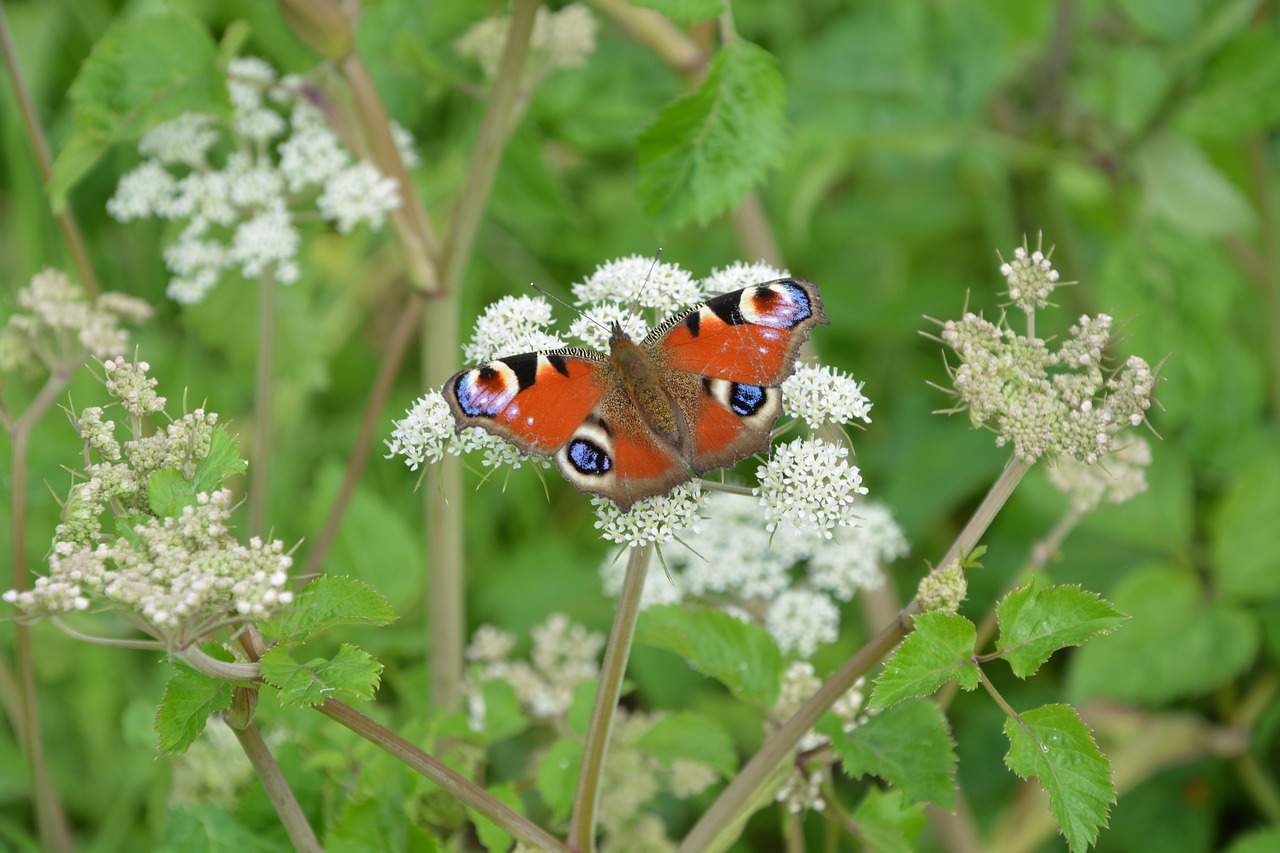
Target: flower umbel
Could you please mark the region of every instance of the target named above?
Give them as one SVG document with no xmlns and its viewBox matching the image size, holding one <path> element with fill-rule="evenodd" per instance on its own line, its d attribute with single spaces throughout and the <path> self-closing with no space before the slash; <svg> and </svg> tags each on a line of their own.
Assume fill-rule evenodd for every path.
<svg viewBox="0 0 1280 853">
<path fill-rule="evenodd" d="M 171 651 L 180 651 L 209 637 L 214 631 L 265 618 L 293 600 L 285 585 L 292 560 L 279 540 L 266 542 L 255 537 L 245 546 L 232 535 L 228 524 L 234 505 L 233 492 L 223 487 L 192 494 L 196 482 L 215 484 L 244 469 L 231 435 L 217 425 L 217 415 L 198 409 L 147 435 L 141 432 L 141 416 L 163 412 L 164 399 L 157 396 L 145 363 L 130 364 L 119 358 L 105 363 L 108 390 L 128 414 L 134 438 L 121 442 L 114 436 L 115 422 L 105 419 L 105 409 L 92 406 L 72 421 L 86 443 L 86 466 L 63 506 L 63 518 L 55 533 L 47 577 L 39 578 L 31 590 L 5 592 L 4 599 L 31 617 L 81 611 L 95 604 L 115 610 Z M 127 525 L 126 534 L 114 533 Z"/>
<path fill-rule="evenodd" d="M 122 178 L 106 209 L 114 218 L 125 222 L 150 216 L 187 222 L 177 241 L 165 249 L 165 261 L 172 275 L 167 294 L 178 303 L 200 302 L 227 269 L 237 269 L 244 277 L 257 279 L 267 273 L 285 285 L 299 279 L 298 255 L 301 239 L 296 223 L 308 203 L 342 235 L 362 224 L 381 228 L 387 213 L 400 205 L 399 186 L 368 162 L 356 161 L 325 122 L 324 114 L 305 97 L 300 79 L 279 78 L 274 68 L 261 59 L 246 57 L 232 60 L 227 67 L 227 84 L 233 109 L 231 120 L 189 112 L 149 130 L 139 141 L 139 151 L 148 159 Z M 228 151 L 220 168 L 215 163 L 223 138 Z M 397 141 L 404 139 L 404 130 L 397 130 Z"/>
</svg>

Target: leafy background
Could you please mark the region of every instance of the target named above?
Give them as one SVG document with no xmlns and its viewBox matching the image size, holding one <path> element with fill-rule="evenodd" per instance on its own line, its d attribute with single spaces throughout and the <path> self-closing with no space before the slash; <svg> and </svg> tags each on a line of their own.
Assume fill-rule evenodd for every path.
<svg viewBox="0 0 1280 853">
<path fill-rule="evenodd" d="M 1116 767 L 1121 796 L 1097 849 L 1246 850 L 1245 832 L 1280 821 L 1277 665 L 1280 660 L 1280 450 L 1274 420 L 1280 393 L 1280 226 L 1277 222 L 1276 129 L 1280 122 L 1280 35 L 1276 5 L 1255 0 L 812 2 L 801 5 L 743 1 L 732 6 L 737 31 L 778 60 L 790 132 L 718 152 L 726 176 L 775 162 L 758 196 L 790 271 L 820 283 L 832 325 L 814 335 L 823 359 L 857 375 L 876 404 L 873 425 L 853 437 L 866 482 L 906 529 L 914 553 L 892 570 L 903 601 L 1005 463 L 989 436 L 934 412 L 948 401 L 926 383 L 946 378 L 938 344 L 918 334 L 969 306 L 998 314 L 996 255 L 1042 230 L 1063 276 L 1079 283 L 1056 293 L 1062 311 L 1039 315 L 1040 334 L 1062 332 L 1078 314 L 1105 311 L 1125 322 L 1125 348 L 1164 365 L 1148 494 L 1085 520 L 1049 568 L 1054 582 L 1081 582 L 1135 618 L 1114 635 L 1052 660 L 1032 682 L 997 681 L 1014 707 L 1081 701 Z M 554 75 L 539 89 L 505 153 L 461 301 L 465 317 L 532 280 L 560 292 L 609 257 L 655 251 L 697 273 L 755 253 L 722 210 L 743 187 L 703 182 L 685 209 L 661 205 L 663 139 L 647 130 L 662 107 L 688 90 L 681 77 L 601 14 L 600 46 L 585 70 Z M 281 290 L 279 434 L 291 436 L 273 459 L 272 525 L 286 543 L 315 536 L 327 513 L 400 295 L 396 250 L 387 235 L 317 235 L 305 243 L 303 282 Z M 182 849 L 182 835 L 213 824 L 207 804 L 172 816 L 173 766 L 155 758 L 151 716 L 167 674 L 151 655 L 83 646 L 44 624 L 35 630 L 44 728 L 56 776 L 87 850 Z M 247 435 L 252 418 L 254 286 L 229 277 L 202 306 L 184 310 L 165 300 L 161 224 L 117 224 L 103 205 L 137 154 L 120 144 L 69 193 L 102 280 L 158 306 L 138 345 L 171 399 L 187 390 Z M 612 614 L 595 572 L 607 549 L 593 538 L 587 501 L 554 481 L 548 507 L 540 482 L 522 474 L 483 486 L 467 503 L 468 625 L 492 622 L 522 634 L 556 610 L 604 631 Z M 437 217 L 453 202 L 479 122 L 478 71 L 455 56 L 451 42 L 486 11 L 478 4 L 367 3 L 358 44 L 393 115 L 415 134 L 423 161 L 414 178 Z M 386 665 L 378 713 L 404 726 L 425 716 L 423 523 L 413 475 L 397 462 L 374 460 L 363 480 L 326 568 L 372 582 L 402 617 L 394 626 L 347 634 Z M 56 152 L 72 127 L 67 88 L 110 23 L 160 4 L 6 2 L 19 57 Z M 0 90 L 0 241 L 6 314 L 15 290 L 46 265 L 69 267 L 8 86 Z M 1021 783 L 1003 767 L 1002 715 L 983 694 L 960 694 L 951 707 L 964 809 L 981 833 L 996 833 Z M 1036 471 L 989 533 L 983 569 L 972 572 L 966 614 L 980 619 L 1066 507 Z M 303 797 L 320 798 L 351 754 L 377 761 L 310 714 L 264 706 L 260 716 L 289 734 L 279 758 Z M 175 1 L 218 37 L 236 20 L 249 25 L 244 50 L 298 73 L 316 64 L 269 3 Z M 32 565 L 39 565 L 59 511 L 54 500 L 79 449 L 70 427 L 53 415 L 34 440 L 27 497 Z M 642 705 L 729 710 L 730 700 L 666 652 L 639 647 L 630 670 Z M 8 727 L 0 727 L 0 843 L 19 843 L 28 824 L 25 765 Z M 245 849 L 279 849 L 273 814 L 257 796 L 231 806 L 242 823 L 263 830 Z M 424 388 L 416 370 L 406 368 L 382 418 L 388 427 Z M 778 817 L 757 815 L 737 849 L 772 850 Z M 817 660 L 830 666 L 862 642 L 856 619 L 845 619 L 846 636 Z M 359 781 L 386 794 L 410 784 L 387 767 Z M 83 375 L 71 388 L 76 406 L 101 397 Z M 733 731 L 744 751 L 760 737 L 754 719 Z M 3 390 L 12 409 L 32 390 L 14 382 Z M 355 840 L 379 820 L 348 815 Z M 1142 741 L 1136 733 L 1168 733 L 1171 741 Z"/>
</svg>

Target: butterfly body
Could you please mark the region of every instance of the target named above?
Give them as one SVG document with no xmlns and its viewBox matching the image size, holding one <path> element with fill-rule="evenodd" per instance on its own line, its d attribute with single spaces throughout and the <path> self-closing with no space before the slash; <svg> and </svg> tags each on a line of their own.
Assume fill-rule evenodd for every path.
<svg viewBox="0 0 1280 853">
<path fill-rule="evenodd" d="M 562 474 L 580 491 L 606 496 L 626 512 L 636 500 L 661 494 L 696 475 L 727 466 L 768 447 L 771 429 L 782 410 L 780 384 L 793 370 L 798 351 L 813 325 L 827 323 L 816 285 L 800 279 L 783 279 L 725 294 L 669 319 L 636 343 L 615 323 L 608 355 L 582 347 L 512 355 L 457 373 L 442 390 L 460 429 L 477 426 L 508 440 L 526 453 L 554 458 Z"/>
</svg>

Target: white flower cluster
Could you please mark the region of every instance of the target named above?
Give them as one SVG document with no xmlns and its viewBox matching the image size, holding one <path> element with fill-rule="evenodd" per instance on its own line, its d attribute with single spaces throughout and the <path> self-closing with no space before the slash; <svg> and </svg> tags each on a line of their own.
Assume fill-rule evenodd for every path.
<svg viewBox="0 0 1280 853">
<path fill-rule="evenodd" d="M 1025 244 L 1015 249 L 1013 261 L 1001 262 L 1000 271 L 1008 283 L 1008 295 L 1015 304 L 1024 311 L 1029 313 L 1037 307 L 1045 307 L 1052 292 L 1059 284 L 1059 273 L 1053 269 L 1049 257 L 1040 250 L 1030 251 Z"/>
<path fill-rule="evenodd" d="M 523 296 L 505 296 L 488 306 L 477 320 L 471 341 L 463 346 L 464 359 L 468 363 L 478 364 L 503 356 L 562 348 L 565 344 L 549 330 L 553 320 L 551 305 L 544 297 Z"/>
<path fill-rule="evenodd" d="M 246 547 L 232 536 L 228 524 L 234 505 L 233 493 L 226 489 L 200 493 L 175 516 L 157 517 L 152 504 L 167 501 L 177 485 L 163 474 L 191 481 L 212 450 L 218 415 L 198 408 L 149 435 L 141 434 L 142 415 L 163 413 L 163 398 L 157 397 L 145 363 L 131 364 L 120 358 L 104 363 L 108 389 L 128 414 L 135 438 L 121 442 L 115 436 L 115 422 L 104 419 L 105 409 L 91 406 L 72 421 L 86 444 L 86 460 L 95 458 L 63 504 L 62 520 L 56 529 L 47 577 L 39 578 L 31 590 L 6 592 L 4 599 L 31 617 L 83 610 L 96 603 L 116 610 L 171 650 L 186 649 L 218 629 L 265 618 L 293 600 L 285 585 L 292 560 L 279 540 L 266 542 L 254 537 Z M 223 462 L 229 474 L 235 467 Z M 126 524 L 128 533 L 117 533 Z"/>
<path fill-rule="evenodd" d="M 656 262 L 654 258 L 633 255 L 600 264 L 590 276 L 572 286 L 577 304 L 592 316 L 595 307 L 610 303 L 629 308 L 652 308 L 660 318 L 694 306 L 705 298 L 706 290 L 690 273 L 674 263 Z"/>
<path fill-rule="evenodd" d="M 827 538 L 832 538 L 836 527 L 854 526 L 855 522 L 854 505 L 855 495 L 866 494 L 859 467 L 847 464 L 849 449 L 845 446 L 813 438 L 801 438 L 776 447 L 768 462 L 758 468 L 759 485 L 752 491 L 760 497 L 768 529 L 773 532 L 783 520 L 798 528 L 814 528 Z"/>
<path fill-rule="evenodd" d="M 763 626 L 771 634 L 783 652 L 807 659 L 822 645 L 836 640 L 840 622 L 839 604 L 850 601 L 859 589 L 873 589 L 883 584 L 883 566 L 907 553 L 906 540 L 886 508 L 865 502 L 860 503 L 857 527 L 843 527 L 830 539 L 786 525 L 771 533 L 767 530 L 759 502 L 747 496 L 713 492 L 704 501 L 705 516 L 696 529 L 680 534 L 680 541 L 689 547 L 664 550 L 664 567 L 650 566 L 641 598 L 642 607 L 693 600 Z M 621 560 L 609 559 L 600 568 L 605 594 L 618 595 L 626 569 Z"/>
<path fill-rule="evenodd" d="M 831 742 L 828 737 L 811 730 L 802 737 L 797 747 L 798 758 L 795 768 L 774 797 L 776 801 L 784 804 L 789 812 L 796 814 L 805 811 L 824 811 L 826 804 L 821 792 L 821 784 L 828 779 L 832 763 L 837 759 L 830 750 L 822 750 Z M 786 722 L 822 685 L 812 666 L 808 661 L 793 662 L 784 675 L 781 689 L 766 730 Z M 869 718 L 863 711 L 865 679 L 859 678 L 851 689 L 834 704 L 831 711 L 839 720 L 844 731 L 850 732 Z"/>
<path fill-rule="evenodd" d="M 864 383 L 857 381 L 850 375 L 828 365 L 797 364 L 794 374 L 782 384 L 784 409 L 787 413 L 805 420 L 811 430 L 817 430 L 828 424 L 846 424 L 856 419 L 869 424 L 872 404 L 862 393 Z"/>
<path fill-rule="evenodd" d="M 148 217 L 187 222 L 176 242 L 165 249 L 165 261 L 172 275 L 167 294 L 177 302 L 199 303 L 227 269 L 236 269 L 248 279 L 269 273 L 282 284 L 296 281 L 300 273 L 297 260 L 301 237 L 294 223 L 301 204 L 310 198 L 321 216 L 345 235 L 363 223 L 375 228 L 382 226 L 387 213 L 400 205 L 399 186 L 367 162 L 355 161 L 328 126 L 321 111 L 306 98 L 300 79 L 282 78 L 264 60 L 249 57 L 231 60 L 227 72 L 233 114 L 229 124 L 212 115 L 185 114 L 149 130 L 139 142 L 139 151 L 148 159 L 122 178 L 106 208 L 113 217 L 125 222 Z M 230 134 L 230 149 L 221 168 L 214 167 L 213 155 L 226 134 Z M 401 128 L 396 141 L 413 142 Z"/>
<path fill-rule="evenodd" d="M 599 496 L 592 496 L 591 501 L 597 515 L 595 526 L 606 540 L 635 547 L 645 543 L 665 544 L 690 531 L 698 532 L 705 495 L 698 480 L 678 485 L 668 493 L 638 502 L 626 513 L 621 512 L 613 502 Z"/>
<path fill-rule="evenodd" d="M 494 469 L 504 468 L 519 469 L 524 463 L 544 468 L 550 467 L 552 461 L 538 457 L 528 457 L 500 438 L 480 430 L 456 431 L 456 422 L 443 397 L 438 394 L 428 394 L 417 401 L 402 420 L 396 421 L 390 439 L 385 441 L 389 451 L 384 458 L 403 457 L 406 465 L 415 472 L 422 465 L 438 462 L 445 454 L 460 456 L 476 451 L 482 452 L 482 465 Z"/>
<path fill-rule="evenodd" d="M 1047 469 L 1048 478 L 1056 488 L 1068 495 L 1074 507 L 1083 512 L 1094 510 L 1105 501 L 1111 503 L 1122 503 L 1147 490 L 1145 471 L 1152 461 L 1151 447 L 1145 439 L 1124 432 L 1116 441 L 1115 445 L 1103 464 L 1088 465 L 1065 456 Z"/>
<path fill-rule="evenodd" d="M 1030 463 L 1047 454 L 1057 458 L 1068 457 L 1092 465 L 1112 451 L 1117 433 L 1124 427 L 1143 423 L 1155 389 L 1156 375 L 1144 360 L 1134 355 L 1108 376 L 1103 355 L 1111 340 L 1113 321 L 1109 316 L 1081 317 L 1057 352 L 1051 351 L 1043 339 L 1020 336 L 1006 325 L 997 325 L 969 312 L 961 320 L 944 322 L 940 339 L 957 353 L 960 363 L 952 372 L 954 390 L 975 424 L 988 426 L 996 432 L 998 446 L 1012 441 L 1018 457 Z"/>
<path fill-rule="evenodd" d="M 28 286 L 19 289 L 16 295 L 18 311 L 10 316 L 0 335 L 0 372 L 26 371 L 40 365 L 49 371 L 63 371 L 78 364 L 87 355 L 100 359 L 121 355 L 126 349 L 128 337 L 120 322 L 140 323 L 151 317 L 151 307 L 141 300 L 121 293 L 103 293 L 91 304 L 81 288 L 73 284 L 63 271 L 46 269 L 32 278 Z"/>
<path fill-rule="evenodd" d="M 595 679 L 599 672 L 597 659 L 604 646 L 604 636 L 590 632 L 561 613 L 556 613 L 531 631 L 532 647 L 529 661 L 509 659 L 515 644 L 515 636 L 487 624 L 477 630 L 466 650 L 466 658 L 473 665 L 465 687 L 468 702 L 471 727 L 478 732 L 483 728 L 485 716 L 483 685 L 491 681 L 504 681 L 513 687 L 517 697 L 530 715 L 542 719 L 562 716 L 568 711 L 576 688 L 584 682 Z"/>
<path fill-rule="evenodd" d="M 528 86 L 533 86 L 556 70 L 582 67 L 595 49 L 597 22 L 585 5 L 571 4 L 555 12 L 541 6 L 537 9 L 522 77 Z M 456 53 L 479 64 L 489 79 L 496 76 L 510 23 L 510 16 L 488 17 L 471 27 L 455 43 Z"/>
<path fill-rule="evenodd" d="M 279 540 L 267 543 L 255 537 L 247 547 L 232 538 L 227 525 L 234 505 L 231 490 L 198 494 L 196 506 L 186 506 L 180 518 L 149 518 L 132 526 L 131 536 L 117 536 L 96 546 L 72 540 L 55 540 L 47 578 L 41 578 L 31 591 L 6 593 L 3 598 L 31 616 L 85 609 L 92 599 L 124 612 L 152 636 L 176 650 L 189 647 L 220 627 L 265 618 L 293 599 L 285 587 L 291 561 Z"/>
</svg>

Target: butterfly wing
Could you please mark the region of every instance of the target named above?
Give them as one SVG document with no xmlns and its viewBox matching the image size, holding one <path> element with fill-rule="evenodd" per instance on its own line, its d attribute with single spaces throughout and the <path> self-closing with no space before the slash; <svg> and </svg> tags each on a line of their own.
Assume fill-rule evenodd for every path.
<svg viewBox="0 0 1280 853">
<path fill-rule="evenodd" d="M 590 350 L 565 349 L 547 352 L 531 352 L 495 360 L 456 374 L 441 389 L 460 429 L 479 427 L 512 443 L 525 453 L 551 457 L 566 445 L 604 395 L 606 388 L 603 376 L 604 356 Z"/>
<path fill-rule="evenodd" d="M 827 324 L 817 286 L 803 279 L 780 279 L 718 296 L 684 314 L 672 318 L 647 336 L 642 344 L 662 364 L 670 386 L 682 386 L 688 373 L 699 379 L 698 393 L 671 393 L 680 406 L 686 423 L 680 450 L 697 473 L 728 466 L 769 446 L 769 432 L 782 411 L 780 383 L 792 373 L 799 350 L 814 325 Z"/>
<path fill-rule="evenodd" d="M 478 427 L 509 441 L 526 453 L 554 458 L 563 476 L 580 491 L 609 497 L 625 512 L 636 500 L 663 493 L 690 476 L 675 446 L 651 433 L 637 416 L 627 394 L 608 381 L 609 360 L 592 350 L 572 348 L 540 353 L 527 353 L 495 360 L 456 374 L 441 389 L 460 428 Z"/>
</svg>

